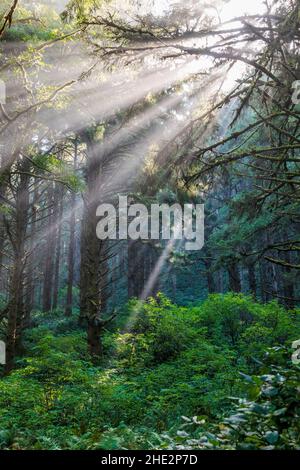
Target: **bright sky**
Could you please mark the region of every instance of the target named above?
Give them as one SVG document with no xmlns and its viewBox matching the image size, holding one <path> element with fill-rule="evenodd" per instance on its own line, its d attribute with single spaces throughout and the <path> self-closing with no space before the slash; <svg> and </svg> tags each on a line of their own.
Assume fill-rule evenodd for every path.
<svg viewBox="0 0 300 470">
<path fill-rule="evenodd" d="M 220 0 L 220 7 L 222 8 L 221 17 L 222 21 L 226 21 L 234 17 L 243 15 L 244 13 L 251 14 L 256 14 L 261 13 L 265 8 L 263 0 Z M 181 4 L 186 7 L 186 0 L 154 0 L 154 6 L 149 7 L 154 13 L 158 14 L 163 14 L 164 11 L 168 10 L 171 5 L 177 4 Z M 151 3 L 149 1 L 145 0 L 146 5 Z M 202 2 L 209 4 L 209 2 Z"/>
<path fill-rule="evenodd" d="M 226 2 L 224 1 L 224 5 L 222 9 L 221 17 L 224 22 L 234 17 L 240 16 L 246 13 L 249 14 L 262 14 L 265 9 L 265 6 L 263 0 L 230 0 Z"/>
<path fill-rule="evenodd" d="M 263 0 L 219 0 L 222 6 L 222 10 L 221 17 L 224 22 L 236 16 L 239 16 L 245 13 L 250 14 L 262 13 L 265 8 L 263 5 Z M 159 15 L 163 14 L 163 12 L 169 9 L 172 4 L 176 4 L 181 3 L 184 5 L 186 4 L 185 0 L 153 0 L 145 0 L 141 2 L 148 6 L 144 9 L 147 11 L 151 11 Z M 55 0 L 59 11 L 62 11 L 69 0 Z M 123 0 L 121 4 L 124 9 L 127 2 Z"/>
</svg>

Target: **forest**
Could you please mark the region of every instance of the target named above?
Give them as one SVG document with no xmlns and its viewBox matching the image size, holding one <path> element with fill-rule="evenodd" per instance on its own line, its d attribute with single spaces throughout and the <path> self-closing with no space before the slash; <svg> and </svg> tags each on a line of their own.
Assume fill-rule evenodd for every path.
<svg viewBox="0 0 300 470">
<path fill-rule="evenodd" d="M 29 450 L 191 450 L 195 451 L 244 450 L 300 450 L 300 0 L 1 0 L 0 9 L 0 449 L 8 451 Z M 182 227 L 179 207 L 203 208 L 203 246 L 191 250 L 176 236 L 178 219 Z M 111 207 L 118 209 L 123 200 L 139 236 L 110 237 L 110 219 L 106 237 L 99 238 L 99 218 Z M 154 205 L 171 209 L 169 227 L 159 229 L 159 237 L 143 236 L 141 225 L 131 217 Z"/>
</svg>

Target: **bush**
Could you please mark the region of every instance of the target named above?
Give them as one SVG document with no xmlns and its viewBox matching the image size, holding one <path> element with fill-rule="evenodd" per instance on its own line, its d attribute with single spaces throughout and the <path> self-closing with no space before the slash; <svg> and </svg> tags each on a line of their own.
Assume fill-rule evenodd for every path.
<svg viewBox="0 0 300 470">
<path fill-rule="evenodd" d="M 273 365 L 267 367 L 263 366 L 261 375 L 253 376 L 240 374 L 247 385 L 248 391 L 246 398 L 234 398 L 235 404 L 232 413 L 219 424 L 212 426 L 202 418 L 195 417 L 191 419 L 184 417 L 184 423 L 177 432 L 176 436 L 165 435 L 163 447 L 168 446 L 168 448 L 246 450 L 271 450 L 275 449 L 286 450 L 300 450 L 300 392 L 299 388 L 300 378 L 300 367 L 292 364 L 288 359 L 292 353 L 282 348 L 275 348 L 276 363 L 278 360 L 278 353 L 285 361 L 285 367 Z"/>
<path fill-rule="evenodd" d="M 265 304 L 254 302 L 252 298 L 241 294 L 228 293 L 224 295 L 217 294 L 211 295 L 202 305 L 199 309 L 200 325 L 207 327 L 207 337 L 218 344 L 224 344 L 224 341 L 247 355 L 247 345 L 258 345 L 257 353 L 261 352 L 259 348 L 260 344 L 267 346 L 274 344 L 283 344 L 287 341 L 291 342 L 299 337 L 300 331 L 300 320 L 299 311 L 295 311 L 293 315 L 287 311 L 275 301 Z"/>
<path fill-rule="evenodd" d="M 190 447 L 211 448 L 261 448 L 268 445 L 283 448 L 290 442 L 294 449 L 298 444 L 296 435 L 298 414 L 296 382 L 299 378 L 292 367 L 286 368 L 287 361 L 282 344 L 300 338 L 298 312 L 287 312 L 275 303 L 265 305 L 254 302 L 248 297 L 232 294 L 210 296 L 205 302 L 186 307 L 175 306 L 163 295 L 146 303 L 131 301 L 123 310 L 121 322 L 122 330 L 107 331 L 103 338 L 105 357 L 101 367 L 92 365 L 87 352 L 86 333 L 79 328 L 74 320 L 65 319 L 60 311 L 46 315 L 38 311 L 34 317 L 35 327 L 26 332 L 24 344 L 27 354 L 18 360 L 18 368 L 0 381 L 0 448 L 19 449 L 93 449 Z M 264 410 L 267 402 L 271 407 L 267 414 L 260 415 L 258 410 Z M 195 417 L 185 419 L 184 428 L 180 428 L 182 415 Z M 281 346 L 275 350 L 271 348 L 265 359 L 265 351 L 277 343 Z M 233 403 L 229 396 L 239 397 Z M 266 443 L 274 439 L 275 444 Z M 285 378 L 277 383 L 279 377 Z"/>
</svg>

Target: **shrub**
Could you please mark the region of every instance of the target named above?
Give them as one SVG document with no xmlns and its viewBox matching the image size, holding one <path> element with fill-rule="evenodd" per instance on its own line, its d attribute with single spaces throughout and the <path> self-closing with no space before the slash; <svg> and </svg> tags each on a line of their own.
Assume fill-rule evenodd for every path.
<svg viewBox="0 0 300 470">
<path fill-rule="evenodd" d="M 257 449 L 266 450 L 278 449 L 283 450 L 300 450 L 300 392 L 299 388 L 300 378 L 300 367 L 292 364 L 285 356 L 285 367 L 272 365 L 267 368 L 263 366 L 261 375 L 253 376 L 241 374 L 248 387 L 248 396 L 244 398 L 234 398 L 235 404 L 232 413 L 220 423 L 214 426 L 197 417 L 191 419 L 184 417 L 184 423 L 177 432 L 176 436 L 166 435 L 163 446 L 171 448 L 202 449 L 251 450 Z M 276 348 L 275 352 L 283 357 L 282 352 L 288 352 L 289 357 L 291 353 L 283 348 Z"/>
</svg>

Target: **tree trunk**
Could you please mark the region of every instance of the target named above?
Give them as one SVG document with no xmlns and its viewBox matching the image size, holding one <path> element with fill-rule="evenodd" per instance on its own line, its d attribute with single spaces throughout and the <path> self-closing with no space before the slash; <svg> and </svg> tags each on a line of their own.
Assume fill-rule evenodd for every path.
<svg viewBox="0 0 300 470">
<path fill-rule="evenodd" d="M 241 284 L 240 275 L 237 263 L 234 261 L 230 263 L 229 262 L 227 269 L 228 269 L 229 279 L 229 290 L 233 292 L 237 292 L 237 293 L 241 292 Z"/>
<path fill-rule="evenodd" d="M 28 327 L 30 322 L 30 314 L 33 308 L 34 302 L 35 287 L 34 274 L 35 253 L 36 237 L 36 223 L 37 217 L 36 204 L 38 197 L 38 191 L 37 187 L 36 182 L 34 183 L 33 198 L 31 212 L 31 227 L 30 238 L 29 255 L 27 263 L 27 279 L 26 294 L 25 317 L 25 326 Z"/>
<path fill-rule="evenodd" d="M 256 284 L 255 265 L 251 263 L 251 264 L 248 265 L 248 277 L 249 289 L 254 298 L 256 299 L 256 291 L 257 287 Z"/>
<path fill-rule="evenodd" d="M 75 242 L 76 218 L 76 197 L 75 192 L 71 192 L 71 197 L 70 212 L 69 223 L 70 237 L 69 241 L 68 260 L 68 268 L 67 291 L 65 314 L 68 317 L 72 315 L 73 299 L 74 270 Z M 78 147 L 78 142 L 76 137 L 74 145 L 74 170 L 75 172 L 77 167 Z"/>
<path fill-rule="evenodd" d="M 103 352 L 102 348 L 101 337 L 101 327 L 98 325 L 92 320 L 88 320 L 88 334 L 87 332 L 88 338 L 89 352 L 91 356 L 91 357 L 96 359 L 101 357 Z"/>
<path fill-rule="evenodd" d="M 211 294 L 216 292 L 216 287 L 213 274 L 211 268 L 211 260 L 210 260 L 206 258 L 204 261 L 205 266 L 206 270 L 207 282 L 208 293 Z"/>
<path fill-rule="evenodd" d="M 56 249 L 55 260 L 54 275 L 53 296 L 52 309 L 55 310 L 58 305 L 58 299 L 60 272 L 61 247 L 62 224 L 63 214 L 63 187 L 61 187 L 56 189 L 57 199 L 56 206 L 56 210 L 58 210 L 58 220 L 56 220 L 57 227 L 56 230 Z M 54 215 L 57 217 L 57 214 Z"/>
<path fill-rule="evenodd" d="M 155 248 L 150 244 L 144 243 L 140 240 L 128 240 L 128 298 L 134 298 L 132 297 L 140 298 L 155 297 L 159 291 L 160 282 L 159 275 L 155 276 L 155 272 L 158 259 Z"/>
<path fill-rule="evenodd" d="M 129 240 L 128 243 L 128 298 L 132 298 L 134 297 L 139 298 L 141 291 L 141 277 L 145 275 L 141 270 L 141 263 L 142 253 L 143 247 L 141 242 L 137 240 Z"/>
<path fill-rule="evenodd" d="M 18 328 L 21 314 L 23 310 L 22 294 L 23 290 L 23 272 L 22 259 L 19 252 L 15 259 L 10 288 L 10 298 L 8 312 L 8 320 L 6 338 L 6 362 L 4 370 L 5 374 L 8 374 L 13 368 L 20 332 Z"/>
<path fill-rule="evenodd" d="M 284 268 L 283 280 L 284 290 L 284 298 L 285 296 L 284 302 L 287 308 L 290 309 L 294 309 L 295 307 L 295 296 L 293 280 L 292 274 L 292 270 L 289 266 L 285 267 Z M 292 264 L 291 253 L 287 252 L 286 251 L 284 258 L 287 264 Z"/>
<path fill-rule="evenodd" d="M 2 273 L 2 267 L 3 263 L 4 255 L 3 251 L 5 243 L 5 235 L 4 220 L 4 216 L 1 210 L 0 211 L 0 291 L 1 293 L 3 289 L 4 291 L 4 281 Z M 5 187 L 2 183 L 0 186 L 0 196 L 1 196 L 4 197 L 5 193 Z M 2 198 L 0 197 L 0 201 L 2 201 Z"/>
<path fill-rule="evenodd" d="M 69 248 L 68 259 L 68 272 L 67 289 L 67 293 L 65 313 L 66 316 L 72 316 L 73 296 L 74 270 L 74 264 L 75 242 L 75 195 L 72 195 L 72 202 L 70 218 L 69 222 L 70 232 Z"/>
<path fill-rule="evenodd" d="M 16 354 L 21 345 L 21 336 L 24 319 L 24 272 L 26 260 L 25 244 L 28 220 L 29 204 L 29 183 L 30 177 L 26 174 L 21 173 L 19 182 L 16 193 L 16 217 L 14 234 L 11 226 L 6 225 L 13 244 L 14 261 L 12 269 L 10 288 L 10 295 L 8 307 L 8 319 L 6 341 L 6 364 L 4 370 L 6 374 L 12 370 Z M 28 171 L 30 165 L 28 161 L 23 161 L 19 165 L 20 171 Z"/>
<path fill-rule="evenodd" d="M 89 350 L 93 359 L 97 359 L 102 354 L 101 337 L 101 328 L 99 328 L 98 323 L 103 313 L 102 288 L 107 282 L 100 278 L 103 276 L 104 265 L 106 257 L 105 248 L 105 242 L 98 239 L 96 234 L 97 220 L 96 214 L 97 208 L 101 201 L 101 182 L 100 178 L 102 169 L 102 157 L 99 148 L 95 143 L 93 137 L 92 132 L 86 131 L 81 136 L 87 147 L 86 153 L 87 157 L 85 176 L 86 182 L 86 190 L 83 196 L 83 201 L 84 205 L 83 212 L 81 232 L 81 258 L 80 281 L 80 323 L 86 322 L 88 330 L 87 335 Z"/>
<path fill-rule="evenodd" d="M 46 312 L 50 311 L 52 307 L 53 276 L 54 268 L 54 259 L 53 255 L 55 246 L 55 228 L 53 200 L 53 185 L 51 184 L 48 191 L 48 208 L 49 214 L 48 225 L 49 227 L 46 238 L 46 251 L 44 271 L 43 296 L 43 311 Z"/>
</svg>

